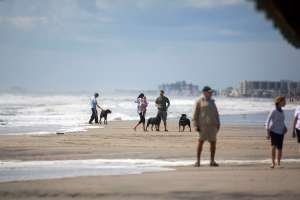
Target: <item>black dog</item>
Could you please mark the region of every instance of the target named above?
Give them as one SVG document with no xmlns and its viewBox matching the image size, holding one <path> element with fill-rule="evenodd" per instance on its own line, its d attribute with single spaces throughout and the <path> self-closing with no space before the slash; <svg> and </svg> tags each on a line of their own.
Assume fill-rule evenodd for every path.
<svg viewBox="0 0 300 200">
<path fill-rule="evenodd" d="M 147 121 L 146 132 L 150 124 L 151 125 L 151 129 L 153 132 L 153 126 L 155 126 L 157 132 L 158 131 L 159 131 L 160 124 L 161 120 L 160 116 L 156 116 L 156 117 L 149 118 Z"/>
<path fill-rule="evenodd" d="M 188 126 L 190 130 L 191 133 L 191 129 L 190 120 L 188 119 L 186 114 L 182 114 L 179 120 L 179 132 L 181 132 L 181 125 L 183 128 L 183 133 L 185 129 L 185 126 Z"/>
<path fill-rule="evenodd" d="M 104 124 L 107 124 L 107 115 L 112 113 L 111 110 L 107 109 L 108 110 L 102 110 L 100 114 L 100 116 L 99 123 L 102 124 L 102 120 L 101 122 L 102 118 L 104 118 Z"/>
</svg>

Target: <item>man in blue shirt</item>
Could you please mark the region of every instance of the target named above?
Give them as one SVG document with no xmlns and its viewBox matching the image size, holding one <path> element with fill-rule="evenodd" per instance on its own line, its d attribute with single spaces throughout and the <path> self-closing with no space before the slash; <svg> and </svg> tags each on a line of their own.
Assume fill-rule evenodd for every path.
<svg viewBox="0 0 300 200">
<path fill-rule="evenodd" d="M 89 121 L 89 124 L 92 124 L 93 120 L 95 120 L 95 123 L 98 123 L 98 118 L 97 107 L 101 109 L 102 111 L 102 108 L 98 105 L 97 100 L 97 99 L 99 96 L 99 94 L 97 93 L 95 93 L 93 98 L 91 98 L 90 107 L 91 105 L 92 114 Z"/>
</svg>

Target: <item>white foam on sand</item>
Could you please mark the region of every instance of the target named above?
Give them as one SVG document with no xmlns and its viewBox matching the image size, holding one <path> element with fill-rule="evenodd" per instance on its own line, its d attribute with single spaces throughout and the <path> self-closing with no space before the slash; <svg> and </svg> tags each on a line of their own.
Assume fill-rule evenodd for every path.
<svg viewBox="0 0 300 200">
<path fill-rule="evenodd" d="M 166 160 L 144 159 L 91 159 L 89 160 L 65 160 L 43 161 L 0 161 L 0 182 L 22 181 L 31 180 L 52 179 L 83 176 L 99 176 L 118 175 L 139 174 L 147 172 L 170 171 L 175 170 L 173 167 L 193 165 L 194 161 L 190 160 Z M 222 165 L 245 165 L 268 164 L 272 161 L 269 159 L 264 160 L 219 160 L 218 163 Z M 300 159 L 283 159 L 282 163 L 300 163 Z M 210 161 L 204 160 L 201 164 L 207 165 Z"/>
</svg>

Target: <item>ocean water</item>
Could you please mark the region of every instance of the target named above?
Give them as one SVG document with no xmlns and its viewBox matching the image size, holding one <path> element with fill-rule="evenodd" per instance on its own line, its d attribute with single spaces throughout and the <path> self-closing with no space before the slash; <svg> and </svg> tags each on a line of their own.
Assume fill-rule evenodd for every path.
<svg viewBox="0 0 300 200">
<path fill-rule="evenodd" d="M 52 179 L 83 176 L 101 176 L 116 175 L 139 174 L 149 172 L 170 171 L 175 170 L 174 167 L 183 166 L 191 166 L 196 161 L 192 160 L 168 160 L 146 159 L 92 159 L 88 160 L 64 160 L 42 161 L 0 161 L 0 182 L 21 181 L 31 180 Z M 272 160 L 268 159 L 263 160 L 218 160 L 218 163 L 222 165 L 235 166 L 255 165 L 260 164 L 270 164 Z M 300 159 L 295 159 L 291 158 L 282 160 L 283 163 L 300 163 Z M 205 165 L 209 165 L 209 160 L 203 160 L 201 163 Z"/>
<path fill-rule="evenodd" d="M 90 96 L 85 94 L 79 95 L 28 95 L 0 94 L 0 134 L 26 134 L 30 133 L 38 134 L 62 132 L 71 132 L 84 131 L 90 128 L 95 128 L 95 126 L 91 126 L 87 123 L 91 114 L 90 107 Z M 273 107 L 273 103 L 271 99 L 248 98 L 235 98 L 215 97 L 216 101 L 221 117 L 222 123 L 229 124 L 246 124 L 263 125 L 268 113 Z M 112 114 L 108 116 L 108 120 L 138 120 L 135 101 L 136 96 L 128 95 L 123 95 L 119 96 L 114 94 L 104 95 L 97 100 L 103 108 L 112 110 Z M 191 118 L 192 109 L 197 97 L 169 97 L 171 104 L 168 116 L 170 120 L 177 120 L 183 112 Z M 152 117 L 156 115 L 156 108 L 154 104 L 156 96 L 148 96 L 149 105 L 147 113 L 147 117 Z M 285 107 L 287 119 L 287 124 L 291 120 L 292 112 L 296 105 L 289 104 Z"/>
</svg>

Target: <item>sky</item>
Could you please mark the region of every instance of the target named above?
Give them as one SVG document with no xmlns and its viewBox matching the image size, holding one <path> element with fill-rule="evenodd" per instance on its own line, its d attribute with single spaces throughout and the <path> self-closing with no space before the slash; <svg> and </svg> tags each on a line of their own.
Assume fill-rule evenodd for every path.
<svg viewBox="0 0 300 200">
<path fill-rule="evenodd" d="M 159 84 L 185 80 L 200 86 L 207 85 L 220 89 L 230 86 L 236 86 L 240 80 L 299 80 L 300 52 L 289 44 L 273 26 L 272 22 L 266 18 L 264 13 L 257 12 L 253 2 L 245 0 L 42 0 L 0 0 L 0 90 L 16 86 L 22 87 L 34 91 L 92 91 L 122 89 L 156 89 Z"/>
</svg>

